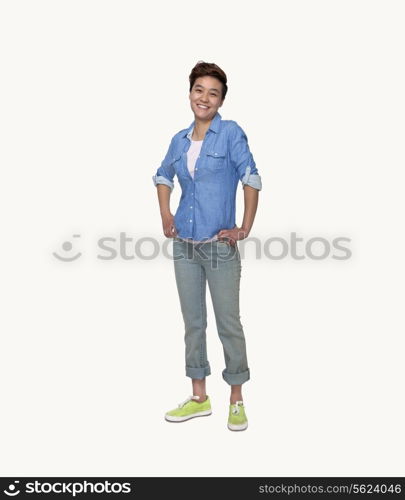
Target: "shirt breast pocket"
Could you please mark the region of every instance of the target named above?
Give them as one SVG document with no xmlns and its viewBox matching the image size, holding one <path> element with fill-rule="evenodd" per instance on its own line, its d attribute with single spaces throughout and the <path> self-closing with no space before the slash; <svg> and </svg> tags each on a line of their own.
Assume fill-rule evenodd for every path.
<svg viewBox="0 0 405 500">
<path fill-rule="evenodd" d="M 226 164 L 226 152 L 222 150 L 218 149 L 208 150 L 206 153 L 206 157 L 208 169 L 214 172 L 220 172 L 225 168 Z"/>
<path fill-rule="evenodd" d="M 169 162 L 170 166 L 174 169 L 175 174 L 177 174 L 177 176 L 181 175 L 181 167 L 182 153 L 180 152 L 175 154 L 170 158 Z"/>
</svg>

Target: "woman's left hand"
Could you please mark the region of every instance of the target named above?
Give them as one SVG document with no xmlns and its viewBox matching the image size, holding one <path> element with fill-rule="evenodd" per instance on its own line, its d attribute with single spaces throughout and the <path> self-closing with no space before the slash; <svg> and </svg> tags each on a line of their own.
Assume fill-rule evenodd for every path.
<svg viewBox="0 0 405 500">
<path fill-rule="evenodd" d="M 247 231 L 240 227 L 235 226 L 233 229 L 225 229 L 218 232 L 217 235 L 219 241 L 224 241 L 229 242 L 231 246 L 235 246 L 236 242 L 236 241 L 245 239 L 248 235 Z"/>
</svg>

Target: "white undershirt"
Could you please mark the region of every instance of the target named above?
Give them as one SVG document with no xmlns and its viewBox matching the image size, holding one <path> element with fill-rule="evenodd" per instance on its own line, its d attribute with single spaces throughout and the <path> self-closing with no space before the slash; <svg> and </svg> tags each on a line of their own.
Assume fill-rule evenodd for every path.
<svg viewBox="0 0 405 500">
<path fill-rule="evenodd" d="M 201 148 L 202 146 L 203 140 L 195 141 L 190 138 L 191 144 L 187 153 L 187 167 L 189 171 L 192 178 L 194 179 L 195 166 L 197 158 L 199 157 Z M 206 242 L 218 240 L 216 235 L 210 239 L 204 241 Z M 190 241 L 193 243 L 199 243 L 198 241 L 185 239 L 188 241 Z"/>
<path fill-rule="evenodd" d="M 187 163 L 188 169 L 192 178 L 194 178 L 194 170 L 196 161 L 200 153 L 201 148 L 202 146 L 203 140 L 198 141 L 192 140 L 191 139 L 191 144 L 187 153 Z"/>
</svg>

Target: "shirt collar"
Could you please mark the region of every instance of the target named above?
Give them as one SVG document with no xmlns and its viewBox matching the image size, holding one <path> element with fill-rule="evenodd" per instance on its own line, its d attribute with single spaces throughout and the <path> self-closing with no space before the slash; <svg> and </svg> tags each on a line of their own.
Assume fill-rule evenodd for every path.
<svg viewBox="0 0 405 500">
<path fill-rule="evenodd" d="M 213 119 L 212 119 L 210 124 L 209 129 L 216 133 L 218 133 L 219 132 L 220 122 L 222 118 L 219 112 L 217 110 L 216 114 Z M 191 140 L 191 137 L 194 129 L 195 121 L 195 119 L 186 130 L 183 135 L 183 137 L 186 137 Z"/>
</svg>

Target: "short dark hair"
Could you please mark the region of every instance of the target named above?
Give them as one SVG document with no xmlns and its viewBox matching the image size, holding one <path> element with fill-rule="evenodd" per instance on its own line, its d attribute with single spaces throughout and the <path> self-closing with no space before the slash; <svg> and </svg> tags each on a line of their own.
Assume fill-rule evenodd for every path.
<svg viewBox="0 0 405 500">
<path fill-rule="evenodd" d="M 192 70 L 189 76 L 190 86 L 190 93 L 197 78 L 205 76 L 209 76 L 217 78 L 222 84 L 222 99 L 225 99 L 226 94 L 228 89 L 227 84 L 227 77 L 225 73 L 219 66 L 214 63 L 210 63 L 203 61 L 198 61 Z"/>
</svg>

